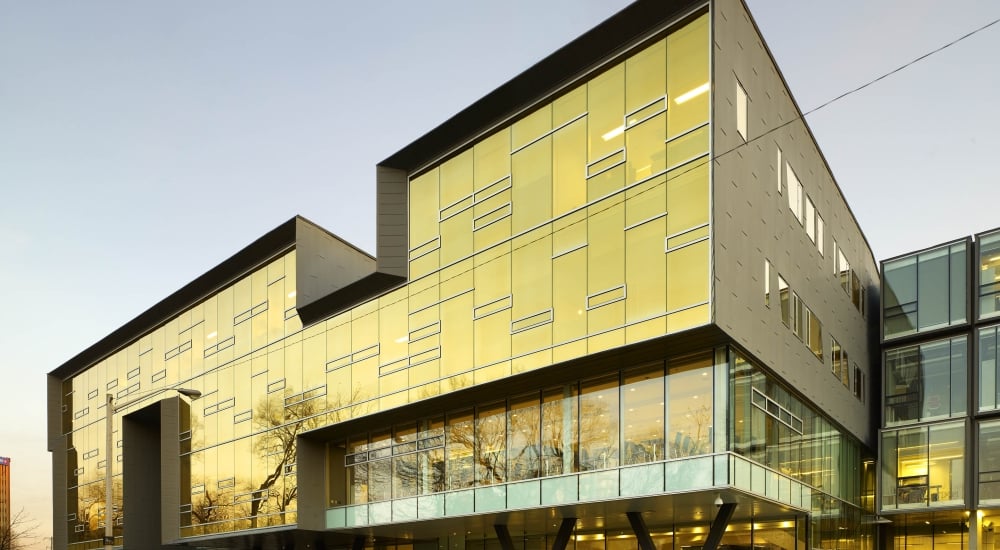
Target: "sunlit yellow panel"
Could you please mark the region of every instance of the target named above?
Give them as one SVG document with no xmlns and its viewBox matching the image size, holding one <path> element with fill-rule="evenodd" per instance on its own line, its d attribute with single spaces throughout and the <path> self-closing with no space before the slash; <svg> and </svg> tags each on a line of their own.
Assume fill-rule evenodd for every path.
<svg viewBox="0 0 1000 550">
<path fill-rule="evenodd" d="M 378 361 L 377 356 L 351 364 L 352 394 L 351 401 L 364 400 L 372 398 L 378 395 L 379 386 L 378 379 Z"/>
<path fill-rule="evenodd" d="M 625 68 L 623 63 L 615 66 L 594 78 L 588 84 L 588 162 L 595 162 L 615 151 L 624 147 L 624 82 Z"/>
<path fill-rule="evenodd" d="M 510 356 L 511 347 L 509 330 L 511 317 L 509 309 L 505 309 L 474 321 L 474 366 L 478 367 L 499 361 Z"/>
<path fill-rule="evenodd" d="M 410 385 L 412 386 L 439 379 L 441 376 L 439 359 L 435 359 L 410 367 L 409 369 Z"/>
<path fill-rule="evenodd" d="M 666 91 L 666 40 L 663 38 L 627 59 L 625 63 L 626 85 L 626 112 L 630 113 L 645 106 L 654 100 L 663 96 Z"/>
<path fill-rule="evenodd" d="M 477 369 L 473 374 L 473 383 L 478 385 L 508 377 L 510 376 L 510 361 L 504 361 L 504 362 Z"/>
<path fill-rule="evenodd" d="M 378 399 L 378 410 L 382 411 L 400 407 L 408 403 L 408 391 L 401 391 L 396 393 L 386 394 L 383 391 L 383 396 Z"/>
<path fill-rule="evenodd" d="M 386 395 L 398 392 L 405 389 L 409 386 L 408 370 L 404 369 L 379 377 L 379 395 Z"/>
<path fill-rule="evenodd" d="M 513 215 L 511 231 L 515 234 L 549 220 L 552 212 L 552 198 L 553 188 L 552 171 L 552 138 L 545 137 L 512 155 L 511 164 L 511 172 Z"/>
<path fill-rule="evenodd" d="M 544 228 L 529 234 L 515 242 L 511 262 L 511 286 L 513 298 L 513 319 L 516 320 L 551 309 L 552 305 L 552 238 Z"/>
<path fill-rule="evenodd" d="M 676 170 L 679 174 L 675 176 L 673 171 L 667 174 L 667 181 L 668 235 L 673 235 L 679 232 L 709 222 L 709 191 L 708 168 L 707 163 L 696 168 L 692 169 L 686 166 Z"/>
<path fill-rule="evenodd" d="M 457 156 L 445 162 L 440 166 L 439 181 L 440 188 L 439 201 L 439 208 L 444 208 L 472 194 L 473 188 L 473 151 L 469 149 Z"/>
<path fill-rule="evenodd" d="M 379 313 L 379 331 L 378 336 L 379 340 L 380 362 L 384 364 L 398 359 L 405 358 L 408 354 L 408 335 L 409 331 L 408 316 L 408 301 L 404 298 L 383 306 Z"/>
<path fill-rule="evenodd" d="M 583 84 L 571 91 L 554 100 L 552 104 L 552 124 L 553 128 L 557 128 L 583 114 L 587 112 L 587 85 Z"/>
<path fill-rule="evenodd" d="M 516 122 L 512 125 L 511 132 L 511 149 L 516 150 L 551 131 L 552 127 L 552 104 L 546 104 L 527 116 Z"/>
<path fill-rule="evenodd" d="M 510 255 L 502 255 L 484 263 L 476 265 L 474 269 L 475 295 L 475 304 L 476 308 L 484 307 L 488 304 L 502 298 L 509 297 L 511 293 Z"/>
<path fill-rule="evenodd" d="M 410 181 L 409 186 L 409 248 L 412 249 L 436 237 L 438 233 L 437 221 L 440 207 L 438 201 L 439 179 L 439 170 L 436 168 Z"/>
<path fill-rule="evenodd" d="M 671 311 L 708 301 L 709 291 L 709 241 L 706 240 L 671 252 L 667 256 L 667 311 Z"/>
<path fill-rule="evenodd" d="M 624 284 L 624 221 L 625 207 L 623 196 L 619 194 L 588 207 L 588 279 L 587 286 L 589 296 Z"/>
<path fill-rule="evenodd" d="M 441 383 L 437 381 L 431 383 L 420 385 L 410 389 L 408 392 L 408 398 L 410 402 L 413 402 L 433 397 L 439 395 L 441 392 Z"/>
<path fill-rule="evenodd" d="M 474 189 L 477 190 L 490 184 L 510 174 L 510 128 L 506 127 L 473 146 L 474 164 Z"/>
<path fill-rule="evenodd" d="M 466 293 L 445 301 L 440 305 L 442 330 L 441 339 L 441 372 L 443 376 L 463 372 L 472 368 L 473 358 L 473 324 L 472 320 L 473 300 L 472 293 Z"/>
<path fill-rule="evenodd" d="M 351 335 L 352 351 L 356 355 L 378 344 L 379 326 L 378 324 L 379 318 L 377 310 L 376 311 L 354 319 L 352 321 Z"/>
<path fill-rule="evenodd" d="M 626 322 L 631 323 L 657 316 L 666 312 L 666 292 L 668 281 L 666 277 L 666 260 L 663 247 L 663 243 L 666 230 L 666 218 L 659 218 L 627 230 L 625 251 L 627 296 L 626 303 Z"/>
<path fill-rule="evenodd" d="M 470 208 L 440 223 L 440 265 L 444 266 L 467 257 L 473 253 L 473 210 Z"/>
<path fill-rule="evenodd" d="M 594 201 L 618 191 L 624 186 L 625 178 L 625 164 L 620 164 L 615 167 L 602 172 L 589 178 L 587 182 L 587 197 L 588 201 Z"/>
<path fill-rule="evenodd" d="M 552 348 L 552 326 L 550 322 L 545 324 L 540 324 L 533 327 L 511 335 L 511 343 L 512 355 L 519 356 Z M 536 362 L 526 358 L 520 357 L 514 360 L 513 365 L 514 369 L 519 372 L 540 366 L 537 362 L 538 354 L 532 356 Z M 551 353 L 546 354 L 551 359 Z"/>
<path fill-rule="evenodd" d="M 587 338 L 587 353 L 592 354 L 596 353 L 624 345 L 624 328 L 620 328 L 592 336 Z M 607 307 L 623 309 L 622 304 L 618 303 Z"/>
<path fill-rule="evenodd" d="M 669 104 L 668 109 L 668 136 L 675 136 L 708 120 L 709 106 L 709 56 L 710 52 L 708 14 L 705 14 L 684 27 L 667 36 L 667 92 Z"/>
<path fill-rule="evenodd" d="M 511 370 L 513 374 L 521 373 L 540 368 L 549 366 L 553 364 L 553 352 L 550 346 L 549 348 L 526 355 L 524 355 L 514 358 L 511 363 Z M 551 334 L 551 327 L 543 327 L 537 330 L 548 330 Z M 549 335 L 547 340 L 551 341 L 551 335 Z"/>
<path fill-rule="evenodd" d="M 625 343 L 628 344 L 662 336 L 667 333 L 667 317 L 666 315 L 650 319 L 634 324 L 629 325 L 625 329 Z"/>
<path fill-rule="evenodd" d="M 442 300 L 450 298 L 467 291 L 471 291 L 474 287 L 473 259 L 467 259 L 442 270 L 440 273 L 440 296 Z"/>
<path fill-rule="evenodd" d="M 689 328 L 703 325 L 709 322 L 709 315 L 710 311 L 708 304 L 670 314 L 667 320 L 667 330 L 670 332 L 677 332 Z"/>
<path fill-rule="evenodd" d="M 435 271 L 439 268 L 440 264 L 439 260 L 440 256 L 439 250 L 434 250 L 423 255 L 411 261 L 409 267 L 409 275 L 411 279 L 419 278 Z"/>
<path fill-rule="evenodd" d="M 587 182 L 586 178 L 587 168 L 586 143 L 587 137 L 587 119 L 580 119 L 555 132 L 552 139 L 552 215 L 555 217 L 585 204 L 587 199 Z"/>
<path fill-rule="evenodd" d="M 626 130 L 627 163 L 626 168 L 626 184 L 646 179 L 655 174 L 662 172 L 666 167 L 666 153 L 665 136 L 666 114 L 660 114 Z"/>
<path fill-rule="evenodd" d="M 626 227 L 631 226 L 643 221 L 662 215 L 666 212 L 666 176 L 661 176 L 632 187 L 626 191 L 625 221 Z"/>
<path fill-rule="evenodd" d="M 707 154 L 709 149 L 709 143 L 710 127 L 707 125 L 698 129 L 671 140 L 667 144 L 666 149 L 667 163 L 667 167 L 672 169 Z"/>
<path fill-rule="evenodd" d="M 587 313 L 586 309 L 587 293 L 587 249 L 583 248 L 559 257 L 553 260 L 553 341 L 557 344 L 585 336 L 587 332 Z"/>
</svg>

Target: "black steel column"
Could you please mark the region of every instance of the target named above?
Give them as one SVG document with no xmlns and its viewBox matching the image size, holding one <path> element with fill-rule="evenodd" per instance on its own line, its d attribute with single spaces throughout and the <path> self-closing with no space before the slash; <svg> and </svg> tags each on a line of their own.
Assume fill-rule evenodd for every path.
<svg viewBox="0 0 1000 550">
<path fill-rule="evenodd" d="M 639 550 L 656 550 L 655 546 L 650 536 L 649 531 L 643 520 L 641 513 L 637 512 L 629 512 L 626 514 L 636 537 Z"/>
<path fill-rule="evenodd" d="M 716 517 L 711 526 L 710 531 L 701 550 L 716 550 L 733 515 L 736 505 L 735 503 L 725 503 L 720 506 Z"/>
<path fill-rule="evenodd" d="M 561 523 L 553 544 L 552 550 L 565 550 L 568 542 L 576 523 L 576 518 L 564 518 Z"/>
<path fill-rule="evenodd" d="M 500 545 L 502 550 L 514 550 L 514 546 L 507 526 L 502 524 L 496 524 L 494 527 Z"/>
</svg>

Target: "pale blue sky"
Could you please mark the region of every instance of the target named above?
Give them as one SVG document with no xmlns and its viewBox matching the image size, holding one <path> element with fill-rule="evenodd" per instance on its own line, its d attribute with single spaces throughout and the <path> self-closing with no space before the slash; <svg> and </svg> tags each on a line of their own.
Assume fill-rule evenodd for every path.
<svg viewBox="0 0 1000 550">
<path fill-rule="evenodd" d="M 13 456 L 15 507 L 23 506 L 50 531 L 49 460 L 44 437 L 44 374 L 287 218 L 300 213 L 368 251 L 374 250 L 374 164 L 627 4 L 620 0 L 510 0 L 492 3 L 461 0 L 353 2 L 258 2 L 0 1 L 0 240 L 6 259 L 0 272 L 0 381 L 0 455 Z M 1000 24 L 816 114 L 808 120 L 878 259 L 1000 225 L 992 205 L 1000 198 L 1000 185 L 991 163 L 1000 149 L 1000 113 L 995 100 L 1000 81 L 995 55 L 1000 49 Z M 808 109 L 1000 16 L 1000 3 L 967 0 L 948 2 L 918 0 L 821 2 L 750 0 L 749 5 L 801 108 Z"/>
</svg>

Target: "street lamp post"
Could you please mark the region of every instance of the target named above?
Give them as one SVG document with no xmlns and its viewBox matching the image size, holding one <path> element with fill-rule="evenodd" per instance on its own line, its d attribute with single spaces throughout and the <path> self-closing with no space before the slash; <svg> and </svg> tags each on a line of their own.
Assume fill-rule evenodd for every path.
<svg viewBox="0 0 1000 550">
<path fill-rule="evenodd" d="M 201 396 L 201 392 L 197 390 L 184 388 L 161 388 L 140 395 L 127 402 L 114 406 L 114 396 L 108 392 L 106 396 L 106 450 L 105 487 L 105 522 L 104 546 L 105 550 L 112 550 L 114 542 L 113 527 L 113 497 L 112 486 L 114 457 L 113 444 L 113 417 L 116 412 L 159 393 L 167 391 L 175 391 L 192 399 L 196 399 Z"/>
</svg>

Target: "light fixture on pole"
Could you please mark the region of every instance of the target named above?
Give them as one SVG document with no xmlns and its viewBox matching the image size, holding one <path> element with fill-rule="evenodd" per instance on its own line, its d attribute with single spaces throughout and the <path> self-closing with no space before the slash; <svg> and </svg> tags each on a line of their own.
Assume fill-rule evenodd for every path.
<svg viewBox="0 0 1000 550">
<path fill-rule="evenodd" d="M 126 402 L 118 405 L 114 405 L 114 396 L 108 392 L 106 396 L 106 431 L 105 486 L 105 507 L 104 514 L 105 532 L 103 541 L 105 550 L 112 550 L 114 542 L 113 527 L 113 495 L 112 491 L 113 467 L 115 454 L 113 450 L 113 418 L 115 413 L 159 393 L 170 391 L 174 391 L 193 400 L 201 397 L 201 391 L 185 388 L 161 388 L 141 394 Z"/>
</svg>

